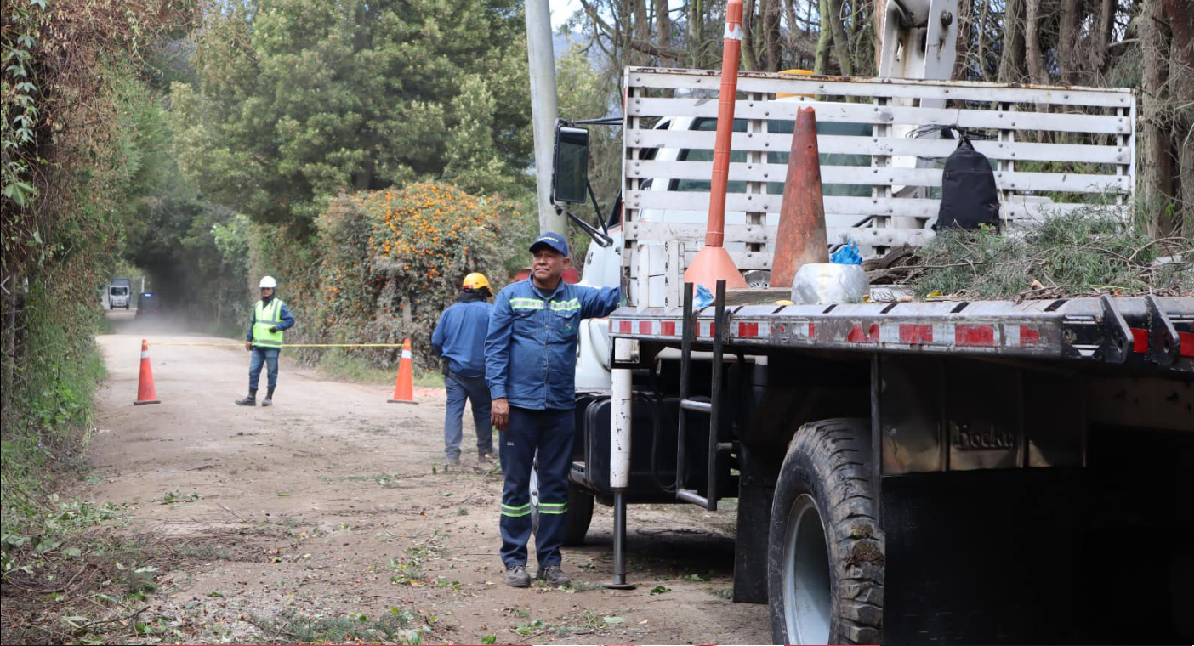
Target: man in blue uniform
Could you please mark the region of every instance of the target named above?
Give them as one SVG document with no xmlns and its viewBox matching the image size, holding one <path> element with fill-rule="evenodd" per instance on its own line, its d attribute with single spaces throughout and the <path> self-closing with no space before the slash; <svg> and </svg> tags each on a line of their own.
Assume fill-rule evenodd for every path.
<svg viewBox="0 0 1194 646">
<path fill-rule="evenodd" d="M 618 306 L 622 296 L 618 288 L 594 288 L 566 284 L 562 280 L 563 270 L 571 264 L 567 244 L 562 235 L 548 232 L 540 236 L 529 249 L 533 256 L 531 278 L 506 286 L 495 300 L 485 345 L 486 375 L 492 397 L 492 423 L 501 433 L 499 452 L 504 474 L 500 524 L 502 539 L 501 557 L 506 568 L 506 583 L 514 587 L 529 587 L 532 581 L 526 570 L 527 546 L 532 529 L 529 485 L 532 463 L 538 453 L 538 496 L 539 518 L 537 534 L 538 577 L 553 586 L 566 585 L 571 581 L 562 571 L 560 549 L 564 535 L 568 480 L 574 430 L 575 374 L 578 329 L 581 319 L 607 316 Z"/>
<path fill-rule="evenodd" d="M 445 360 L 446 412 L 444 431 L 445 451 L 449 466 L 458 466 L 460 462 L 460 446 L 463 434 L 462 419 L 466 400 L 470 401 L 475 423 L 479 461 L 488 461 L 493 451 L 492 437 L 490 392 L 485 379 L 485 361 L 484 346 L 492 307 L 486 300 L 492 295 L 487 278 L 482 273 L 470 273 L 465 277 L 459 299 L 443 312 L 432 336 L 432 344 L 435 352 Z"/>
</svg>

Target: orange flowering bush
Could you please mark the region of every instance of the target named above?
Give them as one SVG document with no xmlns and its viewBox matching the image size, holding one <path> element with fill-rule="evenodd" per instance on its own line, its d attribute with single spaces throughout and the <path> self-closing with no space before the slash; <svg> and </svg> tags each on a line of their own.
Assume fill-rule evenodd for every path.
<svg viewBox="0 0 1194 646">
<path fill-rule="evenodd" d="M 457 299 L 464 275 L 473 272 L 486 272 L 496 291 L 507 278 L 503 263 L 523 250 L 505 242 L 522 223 L 517 209 L 503 200 L 473 196 L 449 184 L 417 183 L 404 188 L 344 195 L 334 199 L 316 222 L 316 235 L 310 244 L 303 244 L 278 231 L 259 227 L 258 236 L 268 232 L 268 241 L 258 240 L 257 257 L 274 259 L 257 263 L 263 273 L 275 272 L 282 283 L 280 293 L 293 310 L 300 323 L 288 337 L 291 342 L 388 343 L 411 337 L 417 365 L 427 368 L 436 364 L 429 341 L 441 312 Z M 391 349 L 352 350 L 385 368 L 397 361 L 400 352 Z M 314 352 L 299 352 L 299 356 L 309 360 L 319 356 Z"/>
</svg>

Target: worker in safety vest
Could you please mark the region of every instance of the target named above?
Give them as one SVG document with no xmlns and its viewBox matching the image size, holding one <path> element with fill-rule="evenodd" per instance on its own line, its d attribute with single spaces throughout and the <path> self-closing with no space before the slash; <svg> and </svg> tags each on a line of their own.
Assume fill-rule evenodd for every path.
<svg viewBox="0 0 1194 646">
<path fill-rule="evenodd" d="M 263 364 L 268 366 L 268 388 L 266 396 L 262 402 L 262 406 L 271 406 L 276 386 L 278 367 L 278 356 L 283 344 L 283 331 L 293 327 L 295 321 L 286 304 L 276 297 L 276 279 L 267 275 L 260 280 L 261 299 L 256 303 L 252 320 L 246 338 L 245 348 L 252 353 L 249 371 L 249 388 L 247 397 L 234 402 L 238 405 L 255 406 L 261 371 Z"/>
<path fill-rule="evenodd" d="M 462 419 L 466 400 L 470 402 L 474 419 L 479 462 L 488 462 L 493 452 L 490 391 L 485 378 L 485 352 L 484 347 L 492 305 L 486 301 L 492 294 L 486 275 L 479 273 L 470 273 L 465 277 L 459 299 L 442 313 L 432 337 L 432 345 L 436 353 L 443 358 L 447 399 L 444 432 L 446 458 L 449 466 L 459 466 L 463 433 Z"/>
<path fill-rule="evenodd" d="M 561 569 L 560 547 L 564 539 L 568 481 L 574 432 L 575 376 L 580 320 L 608 316 L 622 300 L 619 287 L 598 288 L 566 284 L 561 276 L 571 262 L 566 241 L 561 235 L 549 232 L 539 236 L 529 250 L 533 254 L 531 278 L 507 285 L 495 299 L 486 340 L 486 375 L 491 391 L 493 424 L 501 433 L 499 453 L 504 475 L 499 527 L 502 539 L 501 558 L 506 568 L 506 584 L 515 587 L 529 587 L 532 581 L 526 569 L 531 528 L 530 474 L 537 453 L 538 527 L 536 534 L 538 578 L 555 587 L 571 582 Z"/>
</svg>

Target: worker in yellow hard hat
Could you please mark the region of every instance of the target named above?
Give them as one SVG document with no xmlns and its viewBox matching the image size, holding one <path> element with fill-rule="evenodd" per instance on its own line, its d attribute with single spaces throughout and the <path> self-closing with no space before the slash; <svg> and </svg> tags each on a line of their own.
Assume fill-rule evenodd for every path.
<svg viewBox="0 0 1194 646">
<path fill-rule="evenodd" d="M 489 462 L 493 452 L 490 393 L 485 376 L 485 354 L 484 347 L 492 305 L 488 302 L 491 292 L 489 282 L 483 273 L 470 273 L 464 279 L 461 292 L 456 302 L 443 312 L 432 336 L 433 348 L 443 361 L 447 397 L 444 435 L 447 464 L 454 467 L 460 464 L 460 446 L 463 435 L 463 413 L 466 400 L 470 403 L 475 423 L 479 462 Z"/>
</svg>

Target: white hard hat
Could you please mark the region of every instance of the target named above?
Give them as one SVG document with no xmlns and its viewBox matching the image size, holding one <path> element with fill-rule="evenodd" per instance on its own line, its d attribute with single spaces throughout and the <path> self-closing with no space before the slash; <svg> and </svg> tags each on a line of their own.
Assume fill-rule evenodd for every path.
<svg viewBox="0 0 1194 646">
<path fill-rule="evenodd" d="M 266 275 L 261 280 L 259 284 L 259 288 L 276 288 L 277 284 L 276 280 L 272 276 Z"/>
</svg>

